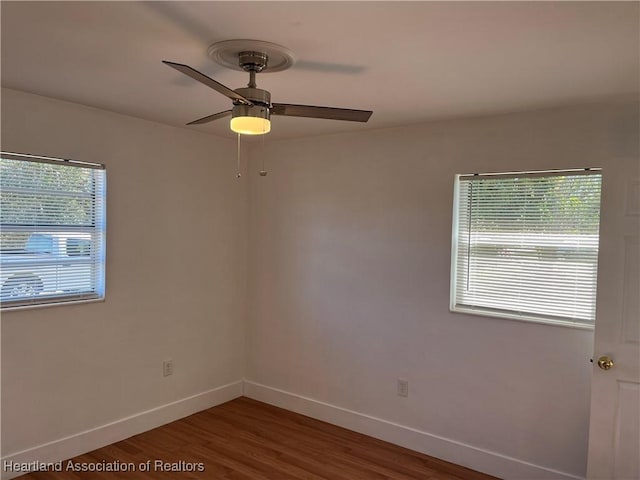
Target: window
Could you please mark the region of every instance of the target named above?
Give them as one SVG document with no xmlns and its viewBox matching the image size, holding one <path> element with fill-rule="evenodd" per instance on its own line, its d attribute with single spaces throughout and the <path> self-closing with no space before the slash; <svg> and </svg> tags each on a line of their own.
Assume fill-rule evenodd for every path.
<svg viewBox="0 0 640 480">
<path fill-rule="evenodd" d="M 0 158 L 0 301 L 2 309 L 78 301 L 104 299 L 105 251 L 105 172 L 104 165 L 2 152 Z"/>
<path fill-rule="evenodd" d="M 455 311 L 526 320 L 588 327 L 593 325 L 595 317 L 601 178 L 600 170 L 589 169 L 577 171 L 458 175 L 456 179 L 452 250 L 451 310 Z"/>
</svg>

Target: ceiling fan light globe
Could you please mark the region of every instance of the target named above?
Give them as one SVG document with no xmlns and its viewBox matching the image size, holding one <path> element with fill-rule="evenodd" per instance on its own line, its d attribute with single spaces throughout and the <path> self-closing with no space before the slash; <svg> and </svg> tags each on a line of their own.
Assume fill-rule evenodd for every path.
<svg viewBox="0 0 640 480">
<path fill-rule="evenodd" d="M 269 119 L 251 116 L 238 116 L 231 119 L 230 125 L 231 130 L 237 133 L 247 135 L 262 135 L 270 132 L 271 128 L 271 124 Z"/>
</svg>

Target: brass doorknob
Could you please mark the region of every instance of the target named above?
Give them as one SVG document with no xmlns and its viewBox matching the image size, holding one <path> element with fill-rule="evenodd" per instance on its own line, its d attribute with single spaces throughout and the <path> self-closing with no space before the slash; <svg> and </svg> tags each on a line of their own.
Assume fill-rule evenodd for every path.
<svg viewBox="0 0 640 480">
<path fill-rule="evenodd" d="M 599 357 L 597 363 L 600 368 L 604 370 L 608 370 L 612 368 L 614 366 L 614 362 L 613 361 L 610 357 L 605 355 L 606 356 L 603 356 Z"/>
</svg>

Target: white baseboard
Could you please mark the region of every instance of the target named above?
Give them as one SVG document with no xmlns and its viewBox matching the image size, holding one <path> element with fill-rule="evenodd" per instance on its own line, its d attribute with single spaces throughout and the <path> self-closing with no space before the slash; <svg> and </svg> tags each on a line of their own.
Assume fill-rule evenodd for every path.
<svg viewBox="0 0 640 480">
<path fill-rule="evenodd" d="M 466 444 L 378 418 L 254 382 L 245 379 L 244 384 L 244 396 L 352 430 L 438 458 L 504 479 L 513 480 L 584 480 L 581 477 L 547 468 Z"/>
<path fill-rule="evenodd" d="M 195 413 L 242 396 L 244 382 L 240 380 L 127 417 L 108 424 L 2 457 L 2 480 L 8 480 L 24 473 L 5 471 L 5 462 L 22 463 L 41 462 L 45 463 L 62 461 L 122 440 Z"/>
<path fill-rule="evenodd" d="M 7 461 L 15 463 L 28 463 L 36 461 L 44 463 L 58 462 L 119 441 L 244 395 L 248 397 L 377 438 L 485 473 L 509 480 L 584 480 L 581 477 L 547 468 L 395 423 L 247 380 L 235 382 L 130 416 L 105 425 L 2 457 L 2 466 Z M 6 480 L 19 476 L 21 472 L 5 472 L 3 467 L 1 479 Z"/>
</svg>

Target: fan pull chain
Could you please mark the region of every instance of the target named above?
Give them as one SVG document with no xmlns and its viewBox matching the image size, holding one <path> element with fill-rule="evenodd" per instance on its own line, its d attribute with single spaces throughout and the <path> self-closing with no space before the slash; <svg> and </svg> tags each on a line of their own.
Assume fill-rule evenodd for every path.
<svg viewBox="0 0 640 480">
<path fill-rule="evenodd" d="M 262 168 L 259 172 L 260 176 L 266 176 L 268 172 L 265 169 L 265 158 L 264 149 L 265 139 L 265 135 L 263 132 L 262 139 L 262 150 L 261 154 L 262 160 Z"/>
<path fill-rule="evenodd" d="M 241 144 L 240 139 L 241 135 L 238 132 L 237 139 L 237 167 L 236 178 L 240 178 L 241 177 L 241 173 L 240 169 L 241 167 L 240 158 L 240 144 Z"/>
</svg>

